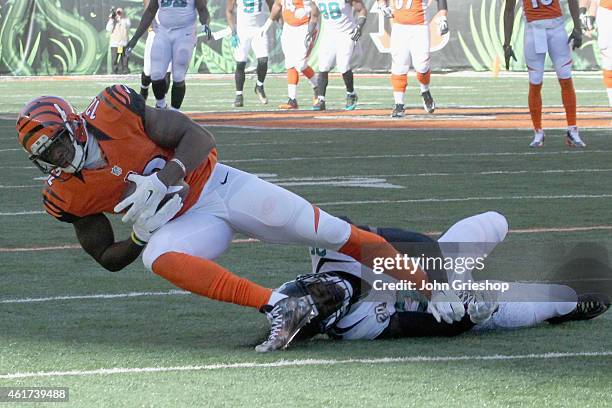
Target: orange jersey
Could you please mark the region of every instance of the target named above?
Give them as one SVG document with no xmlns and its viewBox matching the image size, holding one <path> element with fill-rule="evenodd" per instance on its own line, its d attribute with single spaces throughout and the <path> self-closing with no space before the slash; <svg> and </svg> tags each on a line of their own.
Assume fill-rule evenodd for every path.
<svg viewBox="0 0 612 408">
<path fill-rule="evenodd" d="M 562 11 L 560 5 L 559 0 L 523 0 L 523 7 L 526 20 L 529 22 L 537 20 L 550 19 L 556 18 L 562 16 Z"/>
<path fill-rule="evenodd" d="M 389 0 L 392 5 L 394 22 L 397 23 L 407 25 L 421 25 L 426 24 L 426 11 L 428 4 L 428 0 Z"/>
<path fill-rule="evenodd" d="M 165 163 L 173 157 L 173 150 L 159 147 L 145 134 L 144 123 L 145 101 L 136 91 L 121 85 L 115 85 L 105 89 L 95 98 L 83 114 L 89 135 L 97 142 L 106 162 L 105 166 L 95 169 L 85 169 L 67 178 L 50 176 L 43 190 L 43 202 L 47 212 L 62 221 L 72 222 L 81 217 L 101 213 L 112 213 L 115 206 L 120 201 L 127 186 L 124 180 L 129 172 L 147 175 L 164 167 Z M 217 161 L 217 152 L 213 149 L 206 160 L 197 168 L 188 174 L 185 180 L 190 186 L 190 191 L 178 216 L 186 211 L 195 204 Z"/>
<path fill-rule="evenodd" d="M 282 0 L 282 15 L 284 22 L 290 25 L 295 26 L 300 26 L 308 23 L 310 14 L 310 0 Z"/>
<path fill-rule="evenodd" d="M 600 0 L 599 5 L 599 6 L 607 9 L 612 10 L 612 0 Z"/>
</svg>

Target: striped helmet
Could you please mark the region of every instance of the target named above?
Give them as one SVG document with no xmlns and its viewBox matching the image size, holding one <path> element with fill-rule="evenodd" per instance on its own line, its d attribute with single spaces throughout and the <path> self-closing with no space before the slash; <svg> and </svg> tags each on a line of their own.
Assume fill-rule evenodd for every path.
<svg viewBox="0 0 612 408">
<path fill-rule="evenodd" d="M 50 173 L 54 171 L 63 171 L 67 173 L 74 173 L 80 171 L 84 165 L 87 140 L 87 135 L 83 120 L 72 105 L 62 98 L 51 96 L 40 96 L 27 103 L 19 114 L 16 124 L 18 135 L 18 140 L 36 166 L 45 173 Z M 59 142 L 70 143 L 74 148 L 74 156 L 67 159 L 68 164 L 62 167 L 58 164 L 46 161 L 45 152 L 49 152 L 52 145 Z"/>
</svg>

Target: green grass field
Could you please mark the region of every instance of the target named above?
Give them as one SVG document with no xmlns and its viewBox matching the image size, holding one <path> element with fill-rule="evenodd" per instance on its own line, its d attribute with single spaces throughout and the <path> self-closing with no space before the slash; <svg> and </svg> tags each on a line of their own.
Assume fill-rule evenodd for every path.
<svg viewBox="0 0 612 408">
<path fill-rule="evenodd" d="M 71 406 L 267 406 L 484 406 L 593 407 L 612 406 L 612 312 L 592 321 L 506 332 L 470 333 L 451 339 L 412 339 L 370 342 L 335 342 L 321 338 L 278 353 L 259 355 L 252 348 L 266 336 L 267 321 L 256 311 L 175 292 L 172 285 L 146 271 L 139 261 L 119 273 L 108 273 L 79 249 L 15 250 L 76 244 L 72 228 L 42 213 L 40 172 L 29 163 L 16 141 L 13 118 L 25 101 L 42 93 L 66 96 L 82 109 L 105 86 L 117 80 L 100 78 L 76 81 L 1 81 L 3 96 L 0 111 L 0 189 L 2 195 L 0 249 L 0 386 L 69 386 Z M 490 209 L 505 213 L 513 230 L 528 230 L 509 234 L 507 242 L 527 246 L 545 242 L 586 241 L 610 243 L 612 183 L 612 129 L 581 129 L 588 148 L 574 151 L 563 146 L 563 130 L 548 130 L 546 148 L 529 150 L 530 130 L 395 130 L 383 131 L 242 129 L 219 127 L 213 129 L 222 162 L 273 180 L 320 205 L 324 210 L 374 225 L 399 226 L 421 231 L 442 231 L 457 219 Z M 527 78 L 523 75 L 499 78 L 454 74 L 432 77 L 432 92 L 439 106 L 526 106 Z M 307 249 L 238 242 L 219 261 L 236 273 L 272 287 L 310 269 Z M 223 111 L 233 109 L 233 79 L 189 79 L 185 111 Z M 388 78 L 356 78 L 362 108 L 388 108 L 392 103 Z M 607 102 L 599 74 L 591 73 L 575 78 L 579 106 L 605 106 Z M 266 84 L 272 108 L 285 99 L 283 78 L 274 76 Z M 548 75 L 544 87 L 544 106 L 560 105 L 559 85 Z M 327 108 L 343 105 L 342 80 L 333 78 Z M 247 81 L 246 109 L 264 109 L 251 94 L 252 80 Z M 413 107 L 421 103 L 412 76 L 407 103 Z M 128 230 L 115 220 L 119 238 L 127 237 Z M 304 102 L 311 94 L 303 82 L 299 87 Z M 138 88 L 135 75 L 126 84 Z"/>
</svg>

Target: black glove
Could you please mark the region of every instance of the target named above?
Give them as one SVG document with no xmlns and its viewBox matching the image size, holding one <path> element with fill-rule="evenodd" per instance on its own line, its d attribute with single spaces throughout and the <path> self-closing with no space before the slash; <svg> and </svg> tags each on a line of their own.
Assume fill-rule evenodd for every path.
<svg viewBox="0 0 612 408">
<path fill-rule="evenodd" d="M 506 70 L 509 70 L 510 66 L 510 59 L 512 58 L 516 63 L 517 59 L 511 45 L 503 45 Z"/>
<path fill-rule="evenodd" d="M 578 28 L 574 28 L 568 39 L 568 44 L 572 43 L 571 44 L 573 50 L 578 49 L 582 46 L 582 33 L 580 29 Z"/>
<path fill-rule="evenodd" d="M 212 39 L 212 32 L 208 24 L 204 24 L 206 25 L 202 25 L 200 29 L 200 32 L 204 33 L 205 37 L 205 40 L 208 41 Z"/>
</svg>

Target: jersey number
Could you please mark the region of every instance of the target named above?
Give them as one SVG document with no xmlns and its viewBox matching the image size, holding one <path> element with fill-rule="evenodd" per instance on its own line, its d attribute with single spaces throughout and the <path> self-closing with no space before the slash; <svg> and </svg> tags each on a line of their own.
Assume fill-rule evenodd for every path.
<svg viewBox="0 0 612 408">
<path fill-rule="evenodd" d="M 248 14 L 253 13 L 255 12 L 256 8 L 258 13 L 262 11 L 262 0 L 243 0 L 244 6 L 243 11 Z"/>
<path fill-rule="evenodd" d="M 531 0 L 532 8 L 536 9 L 537 8 L 538 8 L 540 4 L 544 6 L 548 6 L 552 4 L 554 0 Z"/>
<path fill-rule="evenodd" d="M 159 5 L 163 8 L 169 7 L 184 8 L 187 6 L 187 0 L 161 0 L 161 5 Z"/>
<path fill-rule="evenodd" d="M 99 106 L 100 102 L 99 98 L 95 98 L 88 107 L 85 111 L 85 115 L 89 117 L 93 121 L 96 117 L 96 112 Z"/>
<path fill-rule="evenodd" d="M 342 13 L 340 7 L 340 5 L 336 2 L 332 2 L 328 3 L 320 3 L 319 8 L 323 17 L 327 19 L 331 18 L 333 20 L 340 18 Z"/>
<path fill-rule="evenodd" d="M 394 0 L 395 2 L 395 9 L 398 10 L 404 7 L 407 9 L 411 9 L 412 8 L 413 0 L 406 0 L 406 2 L 404 6 L 404 0 Z"/>
</svg>

